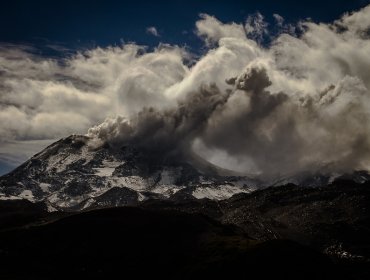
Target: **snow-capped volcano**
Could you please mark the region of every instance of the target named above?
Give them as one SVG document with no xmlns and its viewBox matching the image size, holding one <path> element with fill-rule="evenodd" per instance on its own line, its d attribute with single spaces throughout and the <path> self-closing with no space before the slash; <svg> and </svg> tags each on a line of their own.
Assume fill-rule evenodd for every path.
<svg viewBox="0 0 370 280">
<path fill-rule="evenodd" d="M 39 153 L 10 173 L 0 178 L 0 199 L 17 199 L 21 198 L 33 201 L 45 201 L 51 209 L 64 209 L 77 210 L 92 207 L 127 205 L 134 205 L 149 198 L 170 199 L 177 193 L 177 197 L 189 196 L 200 199 L 205 198 L 219 200 L 228 198 L 237 193 L 252 191 L 260 183 L 256 180 L 238 176 L 225 176 L 221 170 L 214 166 L 195 159 L 191 162 L 181 163 L 148 163 L 141 153 L 130 147 L 113 148 L 107 144 L 93 149 L 89 143 L 89 136 L 73 135 L 54 143 Z"/>
<path fill-rule="evenodd" d="M 147 199 L 202 199 L 223 200 L 239 193 L 247 193 L 263 187 L 292 183 L 301 186 L 317 187 L 329 184 L 337 178 L 347 178 L 340 174 L 304 173 L 292 176 L 286 176 L 274 181 L 265 181 L 235 174 L 230 171 L 221 169 L 193 155 L 187 162 L 160 161 L 149 161 L 145 154 L 132 147 L 124 146 L 117 148 L 107 144 L 96 147 L 90 143 L 91 139 L 87 136 L 73 135 L 54 143 L 8 174 L 0 177 L 0 200 L 11 199 L 26 199 L 33 202 L 43 201 L 47 204 L 50 210 L 79 210 L 89 208 L 112 206 L 135 205 Z M 368 172 L 356 172 L 350 175 L 350 179 L 359 182 L 370 180 Z"/>
</svg>

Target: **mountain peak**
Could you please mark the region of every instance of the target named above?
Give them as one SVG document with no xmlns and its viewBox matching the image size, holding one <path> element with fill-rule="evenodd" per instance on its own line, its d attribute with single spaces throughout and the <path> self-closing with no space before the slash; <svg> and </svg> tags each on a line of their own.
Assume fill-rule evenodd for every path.
<svg viewBox="0 0 370 280">
<path fill-rule="evenodd" d="M 206 161 L 195 154 L 191 154 L 185 159 L 181 156 L 182 161 L 171 158 L 156 158 L 131 145 L 115 146 L 105 143 L 96 144 L 91 137 L 82 135 L 71 135 L 52 144 L 7 175 L 0 177 L 0 200 L 11 199 L 26 199 L 33 202 L 45 202 L 51 210 L 77 210 L 98 207 L 105 205 L 135 205 L 149 199 L 177 199 L 182 198 L 222 200 L 239 193 L 248 193 L 257 189 L 269 186 L 285 185 L 291 183 L 301 186 L 312 187 L 327 185 L 337 179 L 351 179 L 359 183 L 370 180 L 369 172 L 362 171 L 347 174 L 313 173 L 306 172 L 278 178 L 278 180 L 267 182 L 257 178 L 253 178 L 220 168 Z M 113 193 L 120 197 L 115 197 Z"/>
<path fill-rule="evenodd" d="M 0 199 L 7 199 L 14 197 L 26 199 L 34 202 L 39 201 L 44 201 L 53 209 L 85 209 L 97 205 L 103 205 L 99 202 L 102 198 L 106 203 L 109 191 L 121 189 L 136 193 L 136 195 L 128 195 L 130 201 L 123 199 L 111 203 L 123 205 L 133 204 L 133 197 L 137 204 L 144 200 L 152 198 L 166 199 L 172 197 L 175 193 L 180 191 L 189 193 L 193 198 L 225 199 L 237 193 L 244 192 L 250 192 L 258 183 L 246 177 L 236 176 L 225 176 L 226 171 L 205 162 L 193 156 L 185 162 L 162 158 L 148 161 L 147 155 L 133 146 L 123 146 L 119 147 L 106 144 L 96 145 L 90 137 L 81 135 L 71 135 L 52 144 L 17 168 L 8 174 L 0 178 Z"/>
</svg>

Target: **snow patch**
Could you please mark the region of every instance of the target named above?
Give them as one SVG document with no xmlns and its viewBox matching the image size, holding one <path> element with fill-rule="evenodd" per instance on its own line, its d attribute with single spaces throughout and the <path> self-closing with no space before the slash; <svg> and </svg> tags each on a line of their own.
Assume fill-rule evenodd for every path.
<svg viewBox="0 0 370 280">
<path fill-rule="evenodd" d="M 57 173 L 64 172 L 62 171 L 66 170 L 67 166 L 75 162 L 80 159 L 81 159 L 81 156 L 79 154 L 75 154 L 71 153 L 66 155 L 64 154 L 59 154 L 52 156 L 48 159 L 48 163 L 47 166 L 46 171 L 50 171 L 55 168 Z"/>
<path fill-rule="evenodd" d="M 103 160 L 102 165 L 104 167 L 116 168 L 117 167 L 123 164 L 124 162 L 113 161 L 109 160 Z"/>
<path fill-rule="evenodd" d="M 104 177 L 108 177 L 112 176 L 113 172 L 114 172 L 115 168 L 109 167 L 102 167 L 98 168 L 94 168 L 92 169 L 96 171 L 95 175 L 97 176 Z"/>
<path fill-rule="evenodd" d="M 126 177 L 113 177 L 109 178 L 109 182 L 111 182 L 112 186 L 125 187 L 126 187 L 133 190 L 140 191 L 146 190 L 150 185 L 149 181 L 139 176 L 128 176 Z"/>
<path fill-rule="evenodd" d="M 55 193 L 52 195 L 48 197 L 48 202 L 57 207 L 62 208 L 67 208 L 75 206 L 79 204 L 87 198 L 87 196 L 85 195 L 83 195 L 75 197 L 71 197 L 67 195 L 60 192 L 59 193 Z"/>
<path fill-rule="evenodd" d="M 185 188 L 185 186 L 171 185 L 157 185 L 152 189 L 150 190 L 152 193 L 161 194 L 167 198 L 173 195 L 180 190 L 184 188 Z"/>
<path fill-rule="evenodd" d="M 138 193 L 138 201 L 140 201 L 140 202 L 145 200 L 146 198 L 146 196 L 139 192 Z"/>
<path fill-rule="evenodd" d="M 206 198 L 214 200 L 220 200 L 227 199 L 236 194 L 244 192 L 249 192 L 248 190 L 240 188 L 236 186 L 228 185 L 222 185 L 218 186 L 215 186 L 211 187 L 207 186 L 205 187 L 201 186 L 195 189 L 192 193 L 192 194 L 195 198 L 200 199 Z"/>
<path fill-rule="evenodd" d="M 49 203 L 47 203 L 47 211 L 50 212 L 54 212 L 59 211 Z"/>
<path fill-rule="evenodd" d="M 22 191 L 19 195 L 20 198 L 26 199 L 32 202 L 34 202 L 35 201 L 32 191 L 28 190 L 26 190 Z"/>
<path fill-rule="evenodd" d="M 49 192 L 49 189 L 51 185 L 47 183 L 40 183 L 39 186 L 43 192 Z"/>
<path fill-rule="evenodd" d="M 92 205 L 95 201 L 95 200 L 91 198 L 87 200 L 82 208 L 82 210 L 86 209 Z"/>
<path fill-rule="evenodd" d="M 107 160 L 103 160 L 102 164 L 97 168 L 93 168 L 93 170 L 98 171 L 94 174 L 101 177 L 111 177 L 116 167 L 120 166 L 123 162 L 113 161 Z"/>
<path fill-rule="evenodd" d="M 0 200 L 20 200 L 23 198 L 16 196 L 5 196 L 4 194 L 0 194 Z"/>
</svg>

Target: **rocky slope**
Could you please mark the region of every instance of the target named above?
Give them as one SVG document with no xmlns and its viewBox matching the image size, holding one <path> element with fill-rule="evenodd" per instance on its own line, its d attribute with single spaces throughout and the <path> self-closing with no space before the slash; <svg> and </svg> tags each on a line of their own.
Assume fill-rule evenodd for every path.
<svg viewBox="0 0 370 280">
<path fill-rule="evenodd" d="M 260 182 L 242 176 L 225 176 L 222 170 L 209 164 L 204 164 L 200 159 L 194 158 L 190 162 L 178 163 L 148 163 L 140 152 L 128 147 L 113 148 L 108 145 L 93 148 L 88 144 L 90 139 L 85 136 L 74 135 L 54 143 L 10 173 L 0 178 L 0 199 L 26 199 L 33 202 L 46 201 L 50 211 L 59 210 L 80 210 L 95 207 L 136 205 L 141 201 L 151 198 L 165 199 L 171 197 L 179 191 L 184 190 L 195 198 L 226 199 L 237 193 L 253 191 Z"/>
<path fill-rule="evenodd" d="M 131 147 L 122 146 L 118 148 L 107 145 L 96 147 L 87 136 L 72 135 L 54 143 L 8 174 L 0 177 L 0 200 L 26 199 L 32 202 L 45 202 L 50 211 L 64 210 L 71 211 L 113 206 L 137 205 L 143 201 L 150 199 L 183 199 L 188 198 L 220 200 L 227 199 L 238 193 L 249 193 L 255 190 L 271 186 L 275 186 L 293 183 L 299 186 L 312 187 L 324 186 L 342 178 L 349 178 L 355 182 L 360 183 L 370 180 L 369 172 L 361 171 L 347 174 L 333 174 L 329 172 L 316 172 L 296 174 L 272 180 L 242 176 L 227 170 L 223 170 L 193 155 L 185 162 L 172 162 L 160 160 L 149 162 L 143 153 Z"/>
<path fill-rule="evenodd" d="M 266 188 L 249 193 L 239 193 L 226 200 L 198 199 L 191 194 L 196 186 L 181 190 L 167 198 L 154 196 L 136 203 L 136 193 L 131 189 L 120 187 L 112 187 L 98 198 L 101 204 L 91 204 L 91 208 L 110 207 L 132 199 L 135 208 L 91 212 L 86 209 L 82 213 L 61 211 L 48 212 L 48 201 L 33 203 L 20 199 L 0 201 L 0 256 L 2 276 L 20 279 L 31 272 L 39 279 L 62 271 L 78 275 L 95 275 L 102 273 L 103 277 L 123 269 L 129 276 L 144 265 L 162 277 L 173 275 L 174 271 L 168 272 L 168 266 L 194 277 L 202 274 L 226 277 L 237 276 L 229 272 L 246 273 L 242 278 L 258 277 L 262 279 L 285 275 L 290 279 L 341 279 L 368 279 L 370 272 L 370 182 L 359 183 L 343 178 L 325 186 L 316 188 L 292 185 Z M 202 259 L 187 258 L 176 264 L 170 256 L 183 257 L 184 249 L 189 255 L 200 255 Z M 201 219 L 206 225 L 207 231 L 202 230 L 194 235 L 193 228 Z M 191 247 L 187 242 L 188 238 L 198 245 Z M 154 267 L 166 267 L 167 273 Z M 168 225 L 156 233 L 161 224 Z M 72 256 L 73 262 L 65 262 Z M 270 269 L 264 272 L 265 265 Z M 154 212 L 157 217 L 152 221 Z M 155 248 L 150 242 L 157 244 Z M 130 252 L 126 256 L 122 252 Z M 163 254 L 157 252 L 163 250 Z"/>
</svg>

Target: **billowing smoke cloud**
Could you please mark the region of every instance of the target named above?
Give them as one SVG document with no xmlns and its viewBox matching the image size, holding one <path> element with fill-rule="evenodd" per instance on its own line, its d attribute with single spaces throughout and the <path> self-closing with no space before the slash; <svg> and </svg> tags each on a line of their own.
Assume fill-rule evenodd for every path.
<svg viewBox="0 0 370 280">
<path fill-rule="evenodd" d="M 172 102 L 166 95 L 166 91 L 169 87 L 182 80 L 188 69 L 182 62 L 186 55 L 183 50 L 177 47 L 161 46 L 151 53 L 145 53 L 145 48 L 135 45 L 126 45 L 119 47 L 103 49 L 97 48 L 61 61 L 53 59 L 43 59 L 15 46 L 6 46 L 1 49 L 0 66 L 0 79 L 1 89 L 0 102 L 1 106 L 0 117 L 1 121 L 0 130 L 3 139 L 39 139 L 61 137 L 76 132 L 83 132 L 93 125 L 103 121 L 106 117 L 121 114 L 126 116 L 139 111 L 145 106 L 154 106 L 161 107 Z"/>
<path fill-rule="evenodd" d="M 100 125 L 90 129 L 88 134 L 94 138 L 100 139 L 104 143 L 108 141 L 110 144 L 122 146 L 122 145 L 133 146 L 147 155 L 147 160 L 183 160 L 191 151 L 191 146 L 195 138 L 202 134 L 207 126 L 209 120 L 214 112 L 225 104 L 230 93 L 223 93 L 214 85 L 210 86 L 203 86 L 196 92 L 189 94 L 184 101 L 180 102 L 176 108 L 165 110 L 157 110 L 153 108 L 145 108 L 129 120 L 129 121 L 121 117 L 107 120 Z"/>
<path fill-rule="evenodd" d="M 190 66 L 185 62 L 195 58 L 185 50 L 175 46 L 161 45 L 151 53 L 134 44 L 103 49 L 99 48 L 59 61 L 40 58 L 23 49 L 5 48 L 1 50 L 0 134 L 3 140 L 42 139 L 59 137 L 73 132 L 79 133 L 109 117 L 105 122 L 90 129 L 88 134 L 96 140 L 119 145 L 127 144 L 135 145 L 154 157 L 181 157 L 193 151 L 221 166 L 248 173 L 255 172 L 270 176 L 326 167 L 330 171 L 368 168 L 370 156 L 370 91 L 370 6 L 352 14 L 348 14 L 331 24 L 318 24 L 308 21 L 300 22 L 295 26 L 286 24 L 283 18 L 275 16 L 280 32 L 268 48 L 260 45 L 263 37 L 270 36 L 262 15 L 258 14 L 248 19 L 245 24 L 223 23 L 210 15 L 202 15 L 196 26 L 196 34 L 202 38 L 210 50 Z"/>
<path fill-rule="evenodd" d="M 249 157 L 263 175 L 268 174 L 272 176 L 294 172 L 327 168 L 326 171 L 346 171 L 358 168 L 363 168 L 368 163 L 370 142 L 368 130 L 368 123 L 370 119 L 368 94 L 366 88 L 358 85 L 358 79 L 346 78 L 336 86 L 329 87 L 316 98 L 308 96 L 296 99 L 283 92 L 272 93 L 265 89 L 271 84 L 264 68 L 251 68 L 236 80 L 236 91 L 229 99 L 225 106 L 212 116 L 202 139 L 207 147 L 214 147 L 228 152 L 231 156 L 242 159 Z"/>
</svg>

